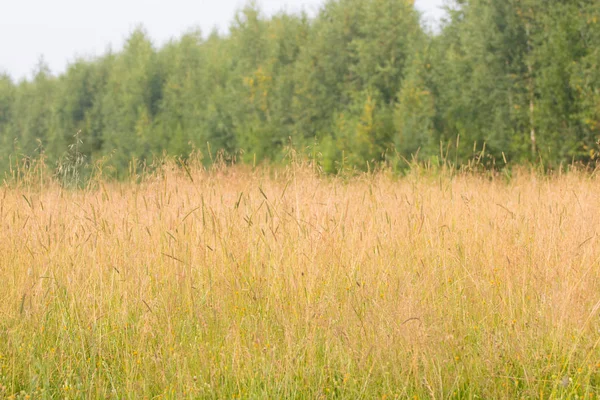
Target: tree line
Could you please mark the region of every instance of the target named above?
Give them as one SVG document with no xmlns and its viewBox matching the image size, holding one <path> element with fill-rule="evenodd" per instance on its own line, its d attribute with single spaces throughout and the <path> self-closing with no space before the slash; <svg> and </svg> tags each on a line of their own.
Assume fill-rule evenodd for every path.
<svg viewBox="0 0 600 400">
<path fill-rule="evenodd" d="M 185 158 L 193 151 L 203 154 L 208 163 L 220 154 L 248 162 L 281 161 L 290 147 L 315 159 L 327 171 L 334 172 L 344 168 L 366 169 L 379 163 L 402 164 L 404 160 L 449 157 L 459 165 L 477 158 L 490 166 L 507 163 L 540 162 L 550 167 L 575 161 L 588 163 L 597 161 L 600 133 L 600 3 L 596 0 L 456 0 L 448 6 L 447 17 L 438 31 L 425 28 L 411 0 L 327 0 L 316 16 L 281 13 L 268 18 L 253 4 L 239 11 L 226 34 L 191 31 L 157 49 L 141 27 L 131 34 L 122 50 L 72 62 L 65 73 L 55 77 L 42 62 L 30 80 L 14 81 L 6 74 L 0 76 L 0 170 L 7 170 L 11 161 L 43 155 L 51 164 L 63 163 L 73 153 L 91 163 L 103 159 L 118 171 L 127 171 L 132 159 L 147 160 L 162 154 Z"/>
</svg>

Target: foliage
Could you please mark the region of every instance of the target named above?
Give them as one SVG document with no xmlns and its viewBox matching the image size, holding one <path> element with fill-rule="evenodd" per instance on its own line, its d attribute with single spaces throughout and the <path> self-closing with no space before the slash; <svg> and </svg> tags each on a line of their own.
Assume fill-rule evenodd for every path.
<svg viewBox="0 0 600 400">
<path fill-rule="evenodd" d="M 369 169 L 377 163 L 405 163 L 401 159 L 429 160 L 435 156 L 450 157 L 458 164 L 468 164 L 485 150 L 483 165 L 493 166 L 498 162 L 534 162 L 551 168 L 574 161 L 586 163 L 597 161 L 600 125 L 600 4 L 592 0 L 509 0 L 505 1 L 457 0 L 448 3 L 448 17 L 437 33 L 424 30 L 411 0 L 327 0 L 316 16 L 280 13 L 267 18 L 254 3 L 238 11 L 227 35 L 191 31 L 159 48 L 154 45 L 142 27 L 132 32 L 121 52 L 110 52 L 96 59 L 77 59 L 61 76 L 53 76 L 41 60 L 31 80 L 15 83 L 7 75 L 0 75 L 0 171 L 7 171 L 12 160 L 45 155 L 56 167 L 80 130 L 78 150 L 89 164 L 104 159 L 120 176 L 153 158 L 167 154 L 185 159 L 192 153 L 202 153 L 207 164 L 221 154 L 251 162 L 280 162 L 290 146 L 317 159 L 325 170 Z"/>
</svg>

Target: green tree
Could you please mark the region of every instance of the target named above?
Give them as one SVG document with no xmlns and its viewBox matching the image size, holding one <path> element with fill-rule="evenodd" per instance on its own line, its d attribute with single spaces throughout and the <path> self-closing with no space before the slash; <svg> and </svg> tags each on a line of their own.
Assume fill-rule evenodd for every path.
<svg viewBox="0 0 600 400">
<path fill-rule="evenodd" d="M 34 73 L 34 80 L 20 82 L 15 93 L 12 111 L 13 120 L 12 127 L 12 135 L 16 145 L 13 149 L 17 156 L 35 157 L 48 145 L 48 138 L 52 135 L 53 119 L 55 107 L 55 91 L 58 81 L 52 76 L 48 67 L 41 59 Z"/>
<path fill-rule="evenodd" d="M 435 130 L 436 108 L 434 95 L 431 89 L 429 74 L 431 66 L 427 61 L 423 61 L 421 53 L 417 53 L 413 59 L 411 65 L 407 68 L 407 72 L 398 95 L 398 100 L 394 114 L 394 121 L 396 133 L 394 142 L 397 150 L 403 157 L 409 158 L 418 154 L 429 155 L 436 148 L 437 136 Z"/>
<path fill-rule="evenodd" d="M 12 110 L 14 105 L 16 93 L 16 88 L 13 82 L 9 76 L 5 74 L 0 74 L 0 173 L 4 171 L 8 161 L 12 147 L 12 143 L 14 136 L 12 124 L 14 119 Z"/>
<path fill-rule="evenodd" d="M 107 88 L 102 99 L 103 153 L 111 155 L 113 164 L 121 171 L 126 171 L 130 162 L 134 158 L 143 160 L 151 157 L 152 153 L 153 118 L 160 106 L 163 85 L 161 71 L 161 66 L 157 61 L 156 53 L 152 44 L 143 30 L 137 28 L 128 39 L 122 52 L 116 56 L 109 73 L 107 81 Z"/>
</svg>

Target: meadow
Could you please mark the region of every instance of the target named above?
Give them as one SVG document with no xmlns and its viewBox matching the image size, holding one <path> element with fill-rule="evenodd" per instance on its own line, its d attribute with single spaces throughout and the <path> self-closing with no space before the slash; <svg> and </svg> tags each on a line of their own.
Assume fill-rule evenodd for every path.
<svg viewBox="0 0 600 400">
<path fill-rule="evenodd" d="M 400 177 L 385 171 L 351 177 L 322 176 L 313 168 L 299 164 L 283 168 L 182 168 L 172 165 L 129 182 L 94 181 L 84 189 L 67 188 L 52 180 L 35 178 L 8 180 L 0 189 L 0 398 L 112 398 L 117 399 L 254 398 L 295 399 L 596 398 L 600 392 L 600 180 L 594 174 L 579 172 L 549 175 L 517 170 L 510 177 L 490 174 L 437 172 L 416 169 Z"/>
</svg>

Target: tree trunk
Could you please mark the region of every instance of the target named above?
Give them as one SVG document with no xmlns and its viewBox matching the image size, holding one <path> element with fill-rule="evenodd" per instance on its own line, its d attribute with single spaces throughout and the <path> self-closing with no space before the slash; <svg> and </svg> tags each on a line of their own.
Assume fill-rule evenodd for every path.
<svg viewBox="0 0 600 400">
<path fill-rule="evenodd" d="M 527 47 L 527 67 L 528 71 L 529 101 L 529 112 L 530 134 L 531 149 L 532 155 L 532 160 L 535 160 L 537 151 L 536 144 L 536 139 L 535 120 L 534 116 L 535 106 L 534 100 L 535 92 L 534 88 L 533 69 L 531 58 L 532 45 L 531 44 L 530 26 L 529 23 L 526 23 Z"/>
</svg>

